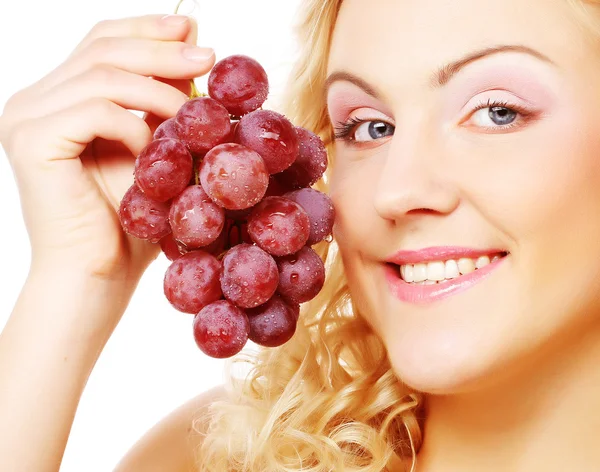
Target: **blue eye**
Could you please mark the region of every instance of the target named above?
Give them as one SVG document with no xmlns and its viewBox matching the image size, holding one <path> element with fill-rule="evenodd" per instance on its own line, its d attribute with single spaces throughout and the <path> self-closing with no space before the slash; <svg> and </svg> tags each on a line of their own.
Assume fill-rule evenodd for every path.
<svg viewBox="0 0 600 472">
<path fill-rule="evenodd" d="M 360 143 L 381 139 L 394 134 L 395 128 L 394 126 L 386 122 L 378 120 L 364 120 L 356 118 L 352 118 L 347 122 L 341 123 L 340 122 L 336 128 L 335 138 Z"/>
<path fill-rule="evenodd" d="M 353 137 L 354 141 L 359 142 L 380 139 L 394 134 L 394 128 L 390 124 L 380 121 L 367 121 L 357 126 L 353 133 Z"/>
<path fill-rule="evenodd" d="M 535 119 L 540 113 L 515 103 L 490 99 L 485 102 L 481 102 L 475 106 L 467 122 L 482 130 L 493 132 L 499 132 L 517 129 Z"/>
<path fill-rule="evenodd" d="M 510 108 L 502 106 L 491 106 L 493 107 L 482 108 L 473 114 L 473 118 L 476 124 L 480 126 L 490 126 L 489 123 L 498 126 L 507 126 L 512 124 L 516 120 L 519 113 L 516 111 Z"/>
</svg>

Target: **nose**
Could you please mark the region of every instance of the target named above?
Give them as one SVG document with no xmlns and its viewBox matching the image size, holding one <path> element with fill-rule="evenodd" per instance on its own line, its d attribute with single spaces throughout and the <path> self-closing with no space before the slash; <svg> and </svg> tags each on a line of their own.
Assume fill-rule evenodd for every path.
<svg viewBox="0 0 600 472">
<path fill-rule="evenodd" d="M 449 214 L 459 205 L 459 192 L 457 186 L 445 170 L 443 152 L 435 145 L 435 140 L 423 133 L 400 133 L 396 132 L 393 137 L 382 167 L 375 193 L 374 205 L 377 212 L 382 218 L 396 222 L 408 217 L 425 214 Z"/>
</svg>

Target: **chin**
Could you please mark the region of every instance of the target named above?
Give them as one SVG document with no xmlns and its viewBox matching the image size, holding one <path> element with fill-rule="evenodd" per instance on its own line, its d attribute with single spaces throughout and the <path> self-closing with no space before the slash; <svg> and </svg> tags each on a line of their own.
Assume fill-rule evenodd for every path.
<svg viewBox="0 0 600 472">
<path fill-rule="evenodd" d="M 476 347 L 473 342 L 450 339 L 446 338 L 434 337 L 426 340 L 406 337 L 398 343 L 391 343 L 384 340 L 392 367 L 397 377 L 411 389 L 428 394 L 448 395 L 472 392 L 490 383 L 491 379 L 497 379 L 501 372 L 506 370 L 506 363 L 499 362 L 501 355 L 488 343 L 482 343 Z M 457 348 L 457 344 L 462 347 Z"/>
</svg>

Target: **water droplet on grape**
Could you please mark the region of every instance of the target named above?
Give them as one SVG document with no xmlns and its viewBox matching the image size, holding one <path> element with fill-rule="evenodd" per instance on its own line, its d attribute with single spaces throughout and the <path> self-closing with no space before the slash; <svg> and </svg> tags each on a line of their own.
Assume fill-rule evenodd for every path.
<svg viewBox="0 0 600 472">
<path fill-rule="evenodd" d="M 329 235 L 328 234 L 324 240 L 328 243 L 331 243 L 333 240 L 333 236 L 334 235 L 330 234 Z"/>
<path fill-rule="evenodd" d="M 297 283 L 299 279 L 299 277 L 298 273 L 294 272 L 293 271 L 290 275 L 290 282 L 295 283 Z"/>
</svg>

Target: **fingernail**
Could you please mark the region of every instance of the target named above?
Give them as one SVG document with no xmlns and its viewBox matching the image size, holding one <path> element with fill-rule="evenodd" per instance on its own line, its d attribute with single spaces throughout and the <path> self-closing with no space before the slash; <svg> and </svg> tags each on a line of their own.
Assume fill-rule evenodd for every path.
<svg viewBox="0 0 600 472">
<path fill-rule="evenodd" d="M 169 14 L 161 18 L 161 23 L 167 26 L 172 27 L 179 26 L 187 22 L 188 21 L 188 17 L 184 15 Z"/>
<path fill-rule="evenodd" d="M 211 48 L 205 48 L 194 46 L 189 46 L 184 48 L 182 53 L 185 58 L 192 61 L 197 62 L 203 62 L 211 58 L 214 54 L 214 50 Z"/>
</svg>

